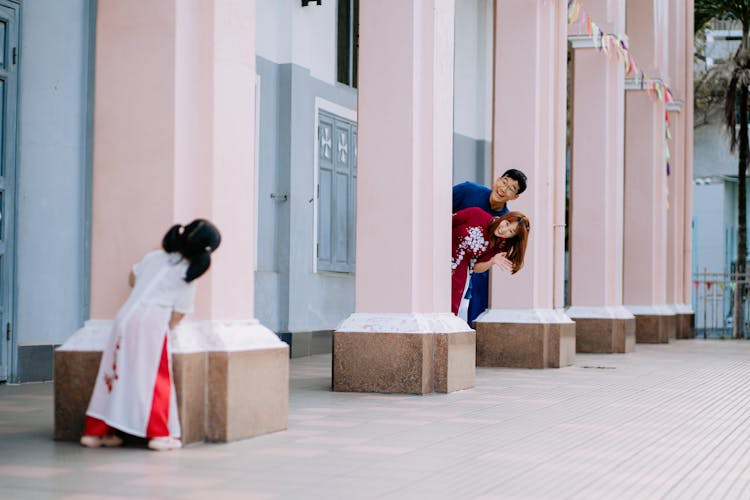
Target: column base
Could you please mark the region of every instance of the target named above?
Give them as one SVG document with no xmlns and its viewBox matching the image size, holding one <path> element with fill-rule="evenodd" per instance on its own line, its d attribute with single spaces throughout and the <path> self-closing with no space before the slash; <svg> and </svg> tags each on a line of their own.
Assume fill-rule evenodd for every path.
<svg viewBox="0 0 750 500">
<path fill-rule="evenodd" d="M 526 310 L 500 310 L 492 309 L 486 311 L 475 320 L 477 335 L 477 366 L 490 367 L 543 368 L 557 368 L 574 364 L 576 348 L 576 324 L 562 311 L 549 309 L 545 310 L 532 309 Z"/>
<path fill-rule="evenodd" d="M 695 315 L 692 307 L 688 304 L 675 304 L 674 306 L 676 317 L 676 339 L 691 339 L 695 337 Z"/>
<path fill-rule="evenodd" d="M 636 343 L 649 343 L 653 344 L 664 343 L 669 343 L 669 340 L 676 338 L 676 316 L 670 307 L 666 306 L 633 306 L 627 305 L 626 308 L 635 316 L 636 322 Z"/>
<path fill-rule="evenodd" d="M 447 393 L 474 387 L 475 371 L 476 335 L 464 321 L 449 313 L 423 314 L 376 314 L 354 313 L 347 318 L 333 334 L 333 390 L 343 392 L 367 392 L 421 394 L 433 392 Z"/>
<path fill-rule="evenodd" d="M 636 324 L 635 317 L 628 310 L 621 306 L 589 307 L 579 307 L 573 306 L 564 311 L 576 323 L 576 352 L 583 353 L 625 353 L 634 351 L 636 341 L 635 332 Z"/>
<path fill-rule="evenodd" d="M 184 444 L 203 441 L 231 441 L 286 429 L 288 414 L 288 346 L 256 320 L 242 321 L 214 321 L 186 322 L 170 335 L 173 373 Z M 107 320 L 90 320 L 55 351 L 55 440 L 78 440 L 81 436 L 85 414 L 93 389 L 101 355 L 109 336 L 112 322 Z"/>
</svg>

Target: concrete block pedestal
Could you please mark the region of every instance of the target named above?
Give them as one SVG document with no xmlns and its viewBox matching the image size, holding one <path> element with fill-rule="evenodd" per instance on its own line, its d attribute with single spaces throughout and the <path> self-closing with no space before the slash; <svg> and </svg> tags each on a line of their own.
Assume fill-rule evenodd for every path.
<svg viewBox="0 0 750 500">
<path fill-rule="evenodd" d="M 625 353 L 634 351 L 636 342 L 635 331 L 636 325 L 635 316 L 622 306 L 612 306 L 608 307 L 571 307 L 566 309 L 566 313 L 576 324 L 576 352 L 583 353 Z"/>
<path fill-rule="evenodd" d="M 676 338 L 676 316 L 671 307 L 665 306 L 631 306 L 629 305 L 625 307 L 635 316 L 636 322 L 636 343 L 650 343 L 654 344 L 663 343 L 669 343 L 669 340 Z"/>
<path fill-rule="evenodd" d="M 477 366 L 488 367 L 545 368 L 557 368 L 571 365 L 575 362 L 576 342 L 576 324 L 561 311 L 551 310 L 498 310 L 492 309 L 485 312 L 475 320 L 477 336 Z"/>
<path fill-rule="evenodd" d="M 675 333 L 676 339 L 691 339 L 695 337 L 695 315 L 692 307 L 688 304 L 678 304 L 674 305 L 675 313 L 676 332 Z"/>
<path fill-rule="evenodd" d="M 237 440 L 286 429 L 288 420 L 289 362 L 288 346 L 272 332 L 255 321 L 207 321 L 186 323 L 177 328 L 170 338 L 172 349 L 172 365 L 184 445 L 206 440 L 224 442 Z M 81 435 L 86 411 L 94 385 L 102 352 L 109 335 L 111 321 L 90 320 L 55 352 L 55 440 L 78 440 Z"/>
<path fill-rule="evenodd" d="M 433 314 L 374 314 L 354 313 L 334 332 L 333 347 L 333 390 L 344 392 L 367 392 L 423 394 L 433 392 L 446 393 L 473 387 L 475 382 L 475 365 L 476 335 L 464 321 L 449 313 Z"/>
</svg>

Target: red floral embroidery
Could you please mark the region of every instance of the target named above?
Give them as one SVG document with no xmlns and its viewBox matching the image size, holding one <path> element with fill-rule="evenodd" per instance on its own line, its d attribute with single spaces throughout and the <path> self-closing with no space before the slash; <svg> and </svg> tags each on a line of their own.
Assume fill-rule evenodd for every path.
<svg viewBox="0 0 750 500">
<path fill-rule="evenodd" d="M 107 387 L 109 393 L 111 393 L 113 389 L 114 382 L 119 380 L 119 376 L 117 372 L 117 356 L 120 349 L 120 343 L 121 339 L 122 338 L 118 337 L 115 344 L 114 357 L 112 365 L 112 375 L 105 372 L 104 376 L 104 380 Z"/>
</svg>

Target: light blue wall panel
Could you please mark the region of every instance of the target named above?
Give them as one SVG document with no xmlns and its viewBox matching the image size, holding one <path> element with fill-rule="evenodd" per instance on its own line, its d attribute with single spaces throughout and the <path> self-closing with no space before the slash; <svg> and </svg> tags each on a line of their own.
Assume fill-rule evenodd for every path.
<svg viewBox="0 0 750 500">
<path fill-rule="evenodd" d="M 488 141 L 475 139 L 454 132 L 453 137 L 453 184 L 469 181 L 475 182 L 486 185 L 491 183 L 492 168 L 491 161 L 491 143 Z"/>
<path fill-rule="evenodd" d="M 258 213 L 257 240 L 257 267 L 255 275 L 255 316 L 267 327 L 277 332 L 287 332 L 288 328 L 289 220 L 289 181 L 290 141 L 289 132 L 291 117 L 290 105 L 291 69 L 289 65 L 278 65 L 257 56 L 256 69 L 260 78 L 259 129 L 257 192 Z"/>
<path fill-rule="evenodd" d="M 280 65 L 257 56 L 256 67 L 261 80 L 258 188 L 259 210 L 258 233 L 258 266 L 255 283 L 255 315 L 262 323 L 278 333 L 333 329 L 353 311 L 354 281 L 352 274 L 313 272 L 314 220 L 314 144 L 316 136 L 314 129 L 315 98 L 320 97 L 349 109 L 356 109 L 356 90 L 342 85 L 331 85 L 313 78 L 307 69 L 291 64 Z M 286 201 L 271 198 L 271 194 L 287 194 Z"/>
<path fill-rule="evenodd" d="M 293 112 L 291 134 L 293 147 L 291 153 L 291 177 L 290 219 L 293 227 L 290 236 L 289 318 L 289 330 L 293 332 L 333 329 L 354 310 L 354 274 L 313 272 L 314 210 L 311 201 L 315 195 L 314 170 L 314 145 L 317 135 L 314 130 L 315 97 L 319 97 L 350 110 L 356 110 L 356 90 L 344 85 L 331 85 L 311 77 L 309 70 L 293 65 L 292 74 L 291 98 Z"/>
<path fill-rule="evenodd" d="M 17 312 L 16 331 L 19 345 L 60 344 L 78 328 L 87 315 L 89 270 L 88 246 L 90 141 L 91 61 L 92 52 L 94 3 L 88 0 L 35 0 L 22 3 L 21 44 L 20 53 L 17 227 Z"/>
</svg>

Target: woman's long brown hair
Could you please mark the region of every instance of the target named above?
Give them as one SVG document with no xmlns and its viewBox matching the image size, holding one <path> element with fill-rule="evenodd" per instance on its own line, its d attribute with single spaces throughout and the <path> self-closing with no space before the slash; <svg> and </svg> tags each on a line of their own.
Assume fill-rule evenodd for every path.
<svg viewBox="0 0 750 500">
<path fill-rule="evenodd" d="M 518 272 L 523 266 L 524 259 L 530 227 L 529 218 L 522 213 L 517 211 L 513 211 L 492 219 L 488 226 L 489 239 L 492 246 L 497 249 L 497 253 L 506 252 L 506 256 L 512 263 L 512 270 L 511 274 Z M 509 223 L 518 222 L 518 229 L 516 235 L 511 238 L 505 239 L 499 237 L 495 235 L 496 229 L 503 220 L 508 220 Z"/>
</svg>

